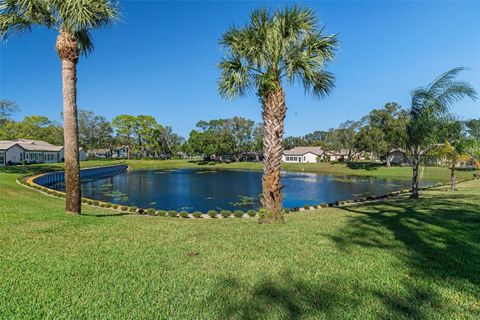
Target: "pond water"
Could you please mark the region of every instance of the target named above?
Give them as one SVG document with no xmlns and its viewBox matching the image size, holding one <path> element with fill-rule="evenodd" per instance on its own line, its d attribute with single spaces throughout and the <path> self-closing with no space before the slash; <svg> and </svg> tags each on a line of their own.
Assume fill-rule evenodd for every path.
<svg viewBox="0 0 480 320">
<path fill-rule="evenodd" d="M 176 170 L 142 170 L 105 175 L 82 181 L 82 196 L 89 198 L 123 205 L 170 210 L 200 211 L 205 212 L 211 209 L 244 210 L 260 208 L 259 195 L 261 191 L 261 182 L 262 172 L 256 171 L 180 169 Z M 334 176 L 309 173 L 282 172 L 282 178 L 284 197 L 283 205 L 287 208 L 297 207 L 357 198 L 368 195 L 379 195 L 409 187 L 409 180 L 397 180 L 368 177 Z M 47 187 L 63 191 L 64 183 L 55 183 Z"/>
</svg>

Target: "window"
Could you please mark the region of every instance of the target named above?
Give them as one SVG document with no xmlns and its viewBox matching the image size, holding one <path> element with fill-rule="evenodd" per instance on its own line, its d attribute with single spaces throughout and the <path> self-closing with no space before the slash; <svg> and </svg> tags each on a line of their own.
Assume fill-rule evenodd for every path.
<svg viewBox="0 0 480 320">
<path fill-rule="evenodd" d="M 5 163 L 5 152 L 0 152 L 0 165 L 4 165 Z"/>
</svg>

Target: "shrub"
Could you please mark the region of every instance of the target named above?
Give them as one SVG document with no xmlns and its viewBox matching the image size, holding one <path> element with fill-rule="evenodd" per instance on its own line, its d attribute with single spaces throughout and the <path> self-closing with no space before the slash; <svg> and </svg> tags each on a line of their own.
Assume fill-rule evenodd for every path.
<svg viewBox="0 0 480 320">
<path fill-rule="evenodd" d="M 168 213 L 164 210 L 158 210 L 157 213 L 158 216 L 166 216 L 167 214 Z"/>
<path fill-rule="evenodd" d="M 148 208 L 150 209 L 147 209 L 146 213 L 149 215 L 151 215 L 155 214 L 156 210 L 152 208 Z"/>
<path fill-rule="evenodd" d="M 112 204 L 110 203 L 105 203 L 105 205 L 107 208 L 111 208 L 112 206 Z"/>
<path fill-rule="evenodd" d="M 177 211 L 175 210 L 169 210 L 168 212 L 168 216 L 171 217 L 177 217 Z"/>
<path fill-rule="evenodd" d="M 116 210 L 118 210 L 119 209 L 119 205 L 115 205 L 117 204 L 113 205 L 112 204 L 112 208 Z"/>
<path fill-rule="evenodd" d="M 201 218 L 202 214 L 201 212 L 197 211 L 196 211 L 192 213 L 193 217 L 196 218 Z"/>
<path fill-rule="evenodd" d="M 283 210 L 285 214 L 289 214 L 290 213 L 290 209 L 288 208 L 286 208 Z"/>
<path fill-rule="evenodd" d="M 215 218 L 217 216 L 218 212 L 215 210 L 210 210 L 206 213 L 212 218 Z"/>
<path fill-rule="evenodd" d="M 251 217 L 255 217 L 257 215 L 257 211 L 253 210 L 250 210 L 246 213 Z"/>
<path fill-rule="evenodd" d="M 328 204 L 326 203 L 322 203 L 319 205 L 323 208 L 329 207 L 328 206 Z"/>
<path fill-rule="evenodd" d="M 181 211 L 179 214 L 181 218 L 189 218 L 189 213 L 186 211 Z"/>
<path fill-rule="evenodd" d="M 235 217 L 239 218 L 243 217 L 244 212 L 240 210 L 235 210 L 233 213 Z"/>
<path fill-rule="evenodd" d="M 130 207 L 129 209 L 130 213 L 131 211 L 132 213 L 137 211 L 137 208 L 135 207 Z"/>
<path fill-rule="evenodd" d="M 145 209 L 142 209 L 140 208 L 136 211 L 140 214 L 145 214 L 146 213 Z"/>
<path fill-rule="evenodd" d="M 227 210 L 223 210 L 219 213 L 223 216 L 222 217 L 226 218 L 231 217 L 229 216 L 233 213 L 231 211 Z"/>
<path fill-rule="evenodd" d="M 96 206 L 100 205 L 99 204 L 99 201 L 93 201 L 92 204 Z"/>
<path fill-rule="evenodd" d="M 129 208 L 126 206 L 122 206 L 121 209 L 123 211 L 128 211 Z"/>
<path fill-rule="evenodd" d="M 303 207 L 305 210 L 309 210 L 310 209 L 310 205 L 305 205 Z"/>
</svg>

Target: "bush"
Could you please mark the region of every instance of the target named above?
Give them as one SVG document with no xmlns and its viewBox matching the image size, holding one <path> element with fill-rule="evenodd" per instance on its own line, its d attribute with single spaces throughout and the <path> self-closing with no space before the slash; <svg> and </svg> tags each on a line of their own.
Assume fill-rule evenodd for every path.
<svg viewBox="0 0 480 320">
<path fill-rule="evenodd" d="M 247 214 L 251 217 L 255 217 L 257 215 L 257 211 L 253 210 L 249 210 L 248 212 L 247 210 Z"/>
<path fill-rule="evenodd" d="M 222 217 L 226 218 L 231 217 L 229 216 L 233 213 L 231 211 L 227 210 L 222 210 L 220 213 Z"/>
<path fill-rule="evenodd" d="M 323 208 L 329 207 L 328 206 L 328 204 L 326 203 L 322 203 L 319 205 Z"/>
<path fill-rule="evenodd" d="M 128 211 L 129 208 L 126 206 L 122 206 L 121 209 L 123 211 Z"/>
<path fill-rule="evenodd" d="M 146 213 L 149 215 L 152 215 L 156 213 L 156 210 L 152 208 L 148 208 L 150 209 L 147 209 Z"/>
<path fill-rule="evenodd" d="M 118 210 L 120 206 L 118 205 L 112 205 L 112 207 L 113 209 Z"/>
<path fill-rule="evenodd" d="M 186 211 L 181 211 L 179 214 L 181 218 L 189 218 L 189 213 Z"/>
<path fill-rule="evenodd" d="M 158 210 L 157 213 L 158 216 L 162 216 L 162 217 L 167 215 L 167 212 L 164 210 Z"/>
<path fill-rule="evenodd" d="M 145 210 L 140 208 L 141 209 L 139 209 L 136 211 L 140 214 L 144 214 L 147 212 Z"/>
<path fill-rule="evenodd" d="M 92 204 L 96 206 L 100 205 L 99 204 L 99 201 L 93 201 Z"/>
<path fill-rule="evenodd" d="M 305 205 L 303 207 L 305 210 L 309 210 L 310 209 L 310 205 Z"/>
<path fill-rule="evenodd" d="M 168 212 L 168 216 L 171 217 L 177 217 L 177 211 L 173 210 L 169 210 Z"/>
<path fill-rule="evenodd" d="M 137 208 L 135 207 L 130 207 L 129 209 L 130 213 L 131 211 L 132 213 L 137 211 Z"/>
<path fill-rule="evenodd" d="M 218 212 L 215 210 L 210 210 L 206 213 L 212 218 L 215 218 L 217 216 Z"/>
<path fill-rule="evenodd" d="M 110 203 L 105 203 L 105 205 L 107 208 L 111 208 L 112 206 L 112 204 Z"/>
<path fill-rule="evenodd" d="M 196 211 L 192 213 L 192 216 L 195 218 L 201 218 L 202 214 L 202 212 Z"/>
<path fill-rule="evenodd" d="M 244 212 L 240 210 L 235 210 L 233 213 L 235 217 L 239 218 L 243 217 Z"/>
<path fill-rule="evenodd" d="M 286 208 L 282 211 L 286 214 L 289 214 L 291 212 L 289 208 Z"/>
</svg>

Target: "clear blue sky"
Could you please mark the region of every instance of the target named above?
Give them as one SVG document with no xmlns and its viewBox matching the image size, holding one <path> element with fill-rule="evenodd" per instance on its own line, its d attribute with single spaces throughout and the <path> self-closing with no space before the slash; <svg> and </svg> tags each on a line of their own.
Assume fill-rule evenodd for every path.
<svg viewBox="0 0 480 320">
<path fill-rule="evenodd" d="M 260 106 L 255 95 L 233 102 L 222 100 L 215 89 L 219 73 L 216 66 L 222 56 L 218 40 L 230 24 L 243 25 L 253 8 L 285 6 L 285 2 L 196 2 L 122 1 L 123 20 L 110 28 L 94 32 L 95 52 L 79 62 L 78 85 L 78 107 L 91 110 L 110 119 L 119 113 L 154 115 L 161 124 L 173 126 L 175 131 L 186 137 L 198 120 L 230 117 L 238 115 L 260 121 Z M 326 24 L 327 33 L 340 33 L 341 46 L 336 61 L 327 67 L 337 76 L 336 89 L 327 99 L 317 100 L 305 95 L 300 87 L 287 87 L 287 104 L 289 108 L 286 123 L 286 135 L 300 135 L 320 129 L 327 129 L 349 119 L 357 119 L 388 101 L 395 101 L 408 108 L 410 89 L 425 85 L 442 72 L 459 65 L 471 69 L 462 75 L 480 91 L 480 2 L 389 2 L 302 2 L 315 10 L 321 24 Z M 54 49 L 55 32 L 36 28 L 30 33 L 12 36 L 6 44 L 1 44 L 0 98 L 15 100 L 21 109 L 18 119 L 26 115 L 39 114 L 58 120 L 62 108 L 60 63 Z M 480 117 L 480 102 L 465 101 L 455 106 L 452 111 L 464 118 Z"/>
</svg>

